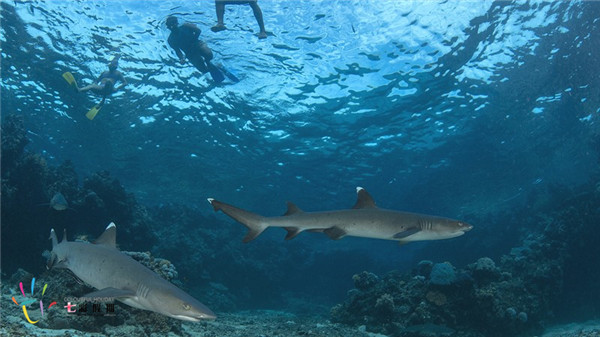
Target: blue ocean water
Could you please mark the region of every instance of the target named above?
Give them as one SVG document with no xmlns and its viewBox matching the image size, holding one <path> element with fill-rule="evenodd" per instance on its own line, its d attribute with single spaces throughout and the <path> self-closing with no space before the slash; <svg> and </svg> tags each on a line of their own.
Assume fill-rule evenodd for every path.
<svg viewBox="0 0 600 337">
<path fill-rule="evenodd" d="M 485 256 L 498 258 L 520 244 L 531 229 L 521 226 L 524 214 L 532 217 L 558 210 L 575 195 L 598 188 L 600 150 L 599 3 L 588 1 L 288 1 L 260 0 L 269 38 L 258 40 L 258 27 L 249 6 L 227 6 L 225 22 L 229 30 L 213 33 L 209 28 L 216 23 L 214 2 L 210 1 L 2 1 L 1 117 L 16 113 L 23 118 L 31 153 L 39 153 L 51 167 L 69 160 L 81 178 L 103 170 L 110 172 L 137 201 L 150 207 L 181 203 L 215 219 L 219 226 L 230 227 L 229 237 L 214 240 L 241 241 L 246 229 L 221 214 L 214 215 L 206 197 L 214 197 L 267 216 L 283 214 L 288 199 L 307 211 L 350 208 L 354 204 L 356 186 L 367 188 L 380 207 L 465 219 L 476 228 L 458 239 L 398 246 L 390 241 L 350 238 L 337 242 L 308 232 L 289 242 L 281 242 L 285 232 L 271 229 L 253 243 L 253 259 L 268 258 L 274 246 L 287 245 L 283 254 L 295 253 L 329 288 L 311 286 L 296 273 L 292 281 L 295 292 L 315 293 L 333 303 L 341 302 L 352 285 L 351 276 L 369 268 L 381 274 L 393 269 L 409 270 L 420 260 L 450 261 L 459 267 Z M 215 60 L 241 79 L 217 84 L 189 64 L 181 65 L 167 43 L 166 17 L 172 15 L 201 27 L 201 38 L 213 51 Z M 81 85 L 92 82 L 116 54 L 121 55 L 119 67 L 130 84 L 111 97 L 92 122 L 84 116 L 101 98 L 73 91 L 60 75 L 69 70 Z M 97 235 L 103 226 L 80 230 Z M 45 235 L 52 224 L 36 224 Z"/>
</svg>

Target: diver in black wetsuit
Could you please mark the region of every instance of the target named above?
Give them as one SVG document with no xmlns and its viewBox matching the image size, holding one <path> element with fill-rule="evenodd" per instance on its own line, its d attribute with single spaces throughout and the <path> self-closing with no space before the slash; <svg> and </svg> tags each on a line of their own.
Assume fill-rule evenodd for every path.
<svg viewBox="0 0 600 337">
<path fill-rule="evenodd" d="M 106 97 L 119 90 L 120 90 L 127 85 L 127 81 L 121 72 L 117 70 L 118 64 L 119 56 L 115 56 L 108 66 L 109 70 L 104 72 L 91 84 L 81 88 L 76 87 L 78 92 L 84 92 L 90 90 L 97 94 L 102 95 L 102 101 L 97 105 L 98 109 L 104 104 Z M 114 86 L 118 82 L 122 83 L 117 87 Z"/>
<path fill-rule="evenodd" d="M 189 23 L 185 23 L 180 26 L 176 17 L 170 16 L 166 19 L 166 26 L 171 32 L 168 38 L 169 45 L 176 53 L 179 58 L 181 64 L 185 64 L 186 57 L 201 73 L 210 72 L 215 82 L 223 82 L 224 76 L 221 71 L 209 61 L 214 57 L 211 49 L 202 41 L 198 39 L 201 31 L 195 24 Z"/>
</svg>

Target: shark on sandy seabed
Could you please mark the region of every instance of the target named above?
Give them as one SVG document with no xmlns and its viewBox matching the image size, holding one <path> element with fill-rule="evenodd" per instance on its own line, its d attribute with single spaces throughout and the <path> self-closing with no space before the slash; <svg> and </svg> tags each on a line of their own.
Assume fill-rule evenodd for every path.
<svg viewBox="0 0 600 337">
<path fill-rule="evenodd" d="M 197 321 L 216 318 L 215 314 L 203 304 L 154 272 L 120 251 L 116 247 L 116 225 L 112 222 L 100 237 L 93 243 L 66 241 L 66 231 L 62 240 L 59 244 L 54 229 L 51 230 L 52 249 L 50 258 L 48 262 L 48 268 L 66 268 L 72 271 L 75 275 L 86 283 L 99 290 L 83 296 L 87 298 L 102 297 L 114 298 L 132 307 L 156 312 L 163 315 L 186 321 Z"/>
<path fill-rule="evenodd" d="M 337 240 L 347 236 L 351 236 L 392 240 L 398 241 L 402 244 L 414 241 L 435 240 L 446 239 L 460 236 L 472 229 L 472 226 L 462 221 L 435 216 L 382 209 L 377 207 L 373 199 L 365 189 L 357 187 L 357 201 L 353 209 L 317 212 L 304 212 L 292 203 L 288 201 L 288 209 L 284 216 L 274 217 L 265 217 L 216 200 L 212 198 L 207 199 L 216 211 L 220 211 L 246 226 L 249 230 L 242 242 L 249 242 L 262 233 L 267 227 L 282 227 L 287 230 L 286 240 L 292 239 L 303 231 L 322 232 L 332 239 Z"/>
</svg>

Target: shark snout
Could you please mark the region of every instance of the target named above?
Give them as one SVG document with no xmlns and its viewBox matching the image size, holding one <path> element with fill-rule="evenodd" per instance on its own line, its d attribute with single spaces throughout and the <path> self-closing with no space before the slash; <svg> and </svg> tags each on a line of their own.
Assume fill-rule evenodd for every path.
<svg viewBox="0 0 600 337">
<path fill-rule="evenodd" d="M 191 296 L 183 292 L 179 289 L 172 289 L 173 292 L 169 294 L 170 296 L 164 296 L 158 304 L 156 311 L 177 319 L 194 322 L 197 322 L 203 320 L 213 320 L 217 317 L 213 311 L 203 304 Z"/>
<path fill-rule="evenodd" d="M 205 310 L 193 313 L 194 314 L 184 315 L 172 315 L 172 317 L 178 319 L 186 321 L 197 322 L 203 320 L 215 320 L 217 317 L 210 309 L 206 308 Z"/>
<path fill-rule="evenodd" d="M 473 226 L 467 223 L 463 222 L 459 222 L 458 224 L 461 231 L 462 230 L 464 232 L 470 231 L 473 227 Z"/>
</svg>

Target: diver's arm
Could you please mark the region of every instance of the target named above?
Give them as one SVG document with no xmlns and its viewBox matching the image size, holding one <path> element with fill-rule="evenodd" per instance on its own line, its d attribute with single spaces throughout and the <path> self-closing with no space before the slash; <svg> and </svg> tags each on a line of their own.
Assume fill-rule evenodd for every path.
<svg viewBox="0 0 600 337">
<path fill-rule="evenodd" d="M 108 72 L 106 71 L 104 72 L 98 77 L 94 83 L 98 84 L 101 83 L 102 80 L 108 76 Z"/>
<path fill-rule="evenodd" d="M 172 41 L 171 37 L 169 37 L 168 42 L 169 46 L 173 49 L 178 57 L 181 64 L 185 64 L 185 58 L 180 48 L 174 45 L 174 44 Z"/>
<path fill-rule="evenodd" d="M 115 90 L 115 91 L 120 90 L 125 87 L 128 83 L 124 76 L 119 71 L 118 78 L 120 82 L 121 80 L 121 85 L 118 86 Z"/>
</svg>

